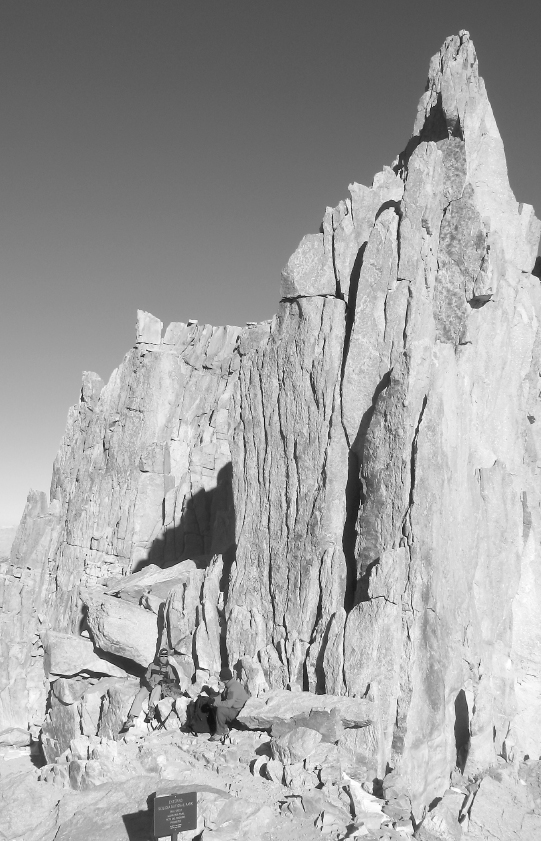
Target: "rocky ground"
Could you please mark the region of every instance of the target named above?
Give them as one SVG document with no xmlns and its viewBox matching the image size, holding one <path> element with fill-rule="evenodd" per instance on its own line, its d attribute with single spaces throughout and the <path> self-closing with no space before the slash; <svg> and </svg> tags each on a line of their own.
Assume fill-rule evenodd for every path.
<svg viewBox="0 0 541 841">
<path fill-rule="evenodd" d="M 3 746 L 0 762 L 0 840 L 13 841 L 142 841 L 151 837 L 153 794 L 194 791 L 198 793 L 198 828 L 182 837 L 212 841 L 288 841 L 292 837 L 304 841 L 325 837 L 333 840 L 356 838 L 402 840 L 411 836 L 427 841 L 470 839 L 474 841 L 529 841 L 541 837 L 541 761 L 507 762 L 501 757 L 498 764 L 480 779 L 468 779 L 455 770 L 447 791 L 434 803 L 419 826 L 410 820 L 410 803 L 403 783 L 390 772 L 382 781 L 373 780 L 373 770 L 344 742 L 336 744 L 326 740 L 329 736 L 309 727 L 296 726 L 279 736 L 263 730 L 234 730 L 226 744 L 209 742 L 208 735 L 194 736 L 180 729 L 150 728 L 139 722 L 136 728 L 116 740 L 94 736 L 73 738 L 69 749 L 54 763 L 44 764 L 35 746 Z M 0 734 L 0 743 L 11 737 Z"/>
</svg>

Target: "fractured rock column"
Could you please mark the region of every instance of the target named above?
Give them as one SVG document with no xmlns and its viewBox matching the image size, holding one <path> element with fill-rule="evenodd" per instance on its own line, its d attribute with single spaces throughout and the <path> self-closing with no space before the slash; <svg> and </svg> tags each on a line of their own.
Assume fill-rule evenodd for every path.
<svg viewBox="0 0 541 841">
<path fill-rule="evenodd" d="M 284 300 L 265 344 L 243 357 L 240 371 L 233 438 L 234 485 L 237 539 L 236 559 L 232 569 L 226 609 L 228 652 L 233 663 L 243 656 L 257 657 L 270 685 L 327 688 L 321 662 L 334 615 L 343 611 L 347 574 L 342 545 L 345 500 L 343 492 L 347 476 L 347 450 L 341 421 L 339 385 L 345 322 L 345 302 L 334 296 L 313 295 Z"/>
<path fill-rule="evenodd" d="M 44 495 L 30 498 L 12 552 L 14 571 L 7 569 L 1 602 L 10 627 L 2 637 L 2 663 L 9 663 L 1 689 L 2 725 L 40 720 L 44 711 L 44 678 L 40 654 L 36 662 L 41 672 L 39 697 L 28 698 L 19 685 L 36 647 L 30 635 L 50 629 L 80 633 L 84 607 L 78 588 L 91 587 L 119 578 L 148 562 L 167 567 L 192 556 L 204 566 L 231 546 L 235 535 L 231 482 L 231 458 L 228 434 L 232 390 L 238 369 L 239 328 L 177 323 L 169 325 L 162 340 L 162 323 L 148 313 L 138 312 L 137 343 L 105 385 L 96 374 L 84 372 L 79 403 L 70 409 L 66 431 L 54 465 L 49 506 Z M 220 661 L 220 634 L 209 603 L 199 608 L 198 659 L 215 668 Z M 215 592 L 208 580 L 205 599 Z"/>
<path fill-rule="evenodd" d="M 532 487 L 526 450 L 528 379 L 539 369 L 538 338 L 539 284 L 532 274 L 540 227 L 529 207 L 517 204 L 508 185 L 502 146 L 467 33 L 448 40 L 432 62 L 427 92 L 421 101 L 415 136 L 397 168 L 405 183 L 398 232 L 398 284 L 407 285 L 409 303 L 396 322 L 384 325 L 391 349 L 389 373 L 375 397 L 368 423 L 359 423 L 361 505 L 357 522 L 358 604 L 348 616 L 345 635 L 345 672 L 348 692 L 369 692 L 377 686 L 384 744 L 380 746 L 380 774 L 388 763 L 399 764 L 410 784 L 415 813 L 441 792 L 461 749 L 471 771 L 491 764 L 510 730 L 516 710 L 513 668 L 513 602 L 522 572 L 524 486 Z M 457 699 L 461 691 L 468 700 L 468 744 L 456 744 Z M 397 604 L 403 613 L 400 627 L 396 621 Z M 355 345 L 356 313 L 350 346 Z M 366 330 L 361 312 L 359 331 Z"/>
<path fill-rule="evenodd" d="M 442 792 L 456 762 L 473 771 L 490 766 L 498 752 L 538 748 L 539 728 L 527 726 L 535 719 L 540 650 L 537 635 L 528 649 L 528 625 L 539 604 L 537 545 L 538 469 L 539 282 L 533 274 L 540 227 L 530 206 L 517 203 L 509 186 L 503 149 L 468 32 L 448 39 L 431 63 L 427 88 L 420 102 L 412 139 L 393 167 L 378 174 L 371 189 L 352 184 L 351 198 L 325 214 L 320 234 L 305 237 L 283 272 L 282 304 L 266 345 L 242 357 L 233 442 L 237 551 L 226 607 L 228 649 L 233 658 L 257 659 L 270 685 L 301 686 L 371 698 L 376 703 L 379 773 L 399 765 L 410 785 L 415 814 Z M 314 315 L 327 306 L 334 307 L 332 356 L 313 348 L 322 331 Z M 321 452 L 321 429 L 329 429 L 328 457 Z M 323 381 L 312 373 L 319 359 L 329 374 Z M 325 517 L 331 499 L 338 519 Z M 331 575 L 323 574 L 332 547 Z M 308 440 L 310 459 L 300 459 Z"/>
<path fill-rule="evenodd" d="M 57 590 L 66 594 L 64 600 L 57 593 L 53 626 L 75 629 L 77 612 L 74 602 L 79 584 L 92 586 L 104 579 L 128 573 L 149 561 L 161 565 L 171 565 L 187 557 L 208 556 L 225 551 L 233 541 L 230 453 L 227 431 L 232 379 L 237 376 L 234 358 L 239 329 L 171 323 L 160 341 L 161 323 L 147 313 L 139 313 L 138 343 L 112 375 L 107 386 L 92 390 L 90 399 L 84 386 L 80 403 L 70 411 L 68 428 L 55 463 L 51 493 L 66 512 L 66 527 L 55 559 Z"/>
<path fill-rule="evenodd" d="M 47 584 L 48 567 L 56 549 L 59 530 L 58 505 L 48 505 L 45 493 L 30 491 L 21 523 L 18 529 L 12 548 L 10 561 L 0 565 L 0 671 L 0 725 L 2 729 L 12 726 L 26 728 L 40 723 L 45 708 L 46 692 L 43 669 L 43 648 L 40 635 L 47 622 L 48 601 Z"/>
</svg>

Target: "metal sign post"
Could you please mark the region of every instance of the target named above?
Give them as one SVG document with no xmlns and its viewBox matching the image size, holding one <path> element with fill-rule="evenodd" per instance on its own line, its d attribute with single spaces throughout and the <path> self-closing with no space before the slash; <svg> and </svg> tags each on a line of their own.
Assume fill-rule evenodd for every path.
<svg viewBox="0 0 541 841">
<path fill-rule="evenodd" d="M 190 792 L 154 797 L 154 815 L 153 834 L 156 839 L 166 836 L 171 836 L 172 841 L 178 841 L 178 833 L 197 828 L 197 792 Z"/>
</svg>

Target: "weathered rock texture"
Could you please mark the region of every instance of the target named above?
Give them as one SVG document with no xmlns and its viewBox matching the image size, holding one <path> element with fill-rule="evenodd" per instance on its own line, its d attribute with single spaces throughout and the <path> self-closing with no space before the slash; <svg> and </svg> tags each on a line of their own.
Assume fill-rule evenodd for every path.
<svg viewBox="0 0 541 841">
<path fill-rule="evenodd" d="M 11 564 L 2 564 L 2 676 L 0 686 L 0 719 L 10 725 L 42 721 L 44 697 L 42 663 L 36 689 L 31 668 L 33 654 L 40 649 L 39 633 L 50 627 L 59 632 L 78 632 L 86 620 L 96 631 L 94 642 L 108 652 L 130 657 L 119 641 L 100 634 L 100 628 L 123 625 L 114 611 L 101 609 L 112 600 L 101 587 L 90 608 L 79 588 L 92 589 L 150 562 L 167 567 L 190 557 L 198 559 L 203 566 L 234 543 L 234 525 L 228 421 L 228 408 L 239 362 L 238 328 L 172 323 L 161 340 L 161 323 L 148 313 L 138 312 L 137 342 L 105 387 L 97 374 L 84 373 L 79 404 L 69 411 L 67 429 L 54 465 L 49 504 L 44 494 L 31 493 L 12 551 Z M 149 624 L 158 627 L 155 614 L 133 607 L 134 631 L 126 622 L 124 636 L 137 645 L 137 630 L 147 646 L 133 659 L 141 664 L 154 656 L 157 639 L 144 631 Z M 33 649 L 27 644 L 34 632 L 37 638 Z M 205 623 L 193 618 L 193 629 Z"/>
<path fill-rule="evenodd" d="M 0 690 L 5 725 L 40 716 L 21 681 L 30 661 L 28 636 L 39 627 L 74 633 L 86 623 L 97 649 L 142 664 L 160 638 L 174 648 L 191 680 L 216 673 L 223 661 L 236 666 L 254 691 L 289 688 L 365 699 L 372 712 L 372 752 L 380 778 L 391 765 L 406 781 L 415 817 L 445 789 L 455 764 L 477 773 L 497 758 L 541 754 L 541 585 L 538 463 L 540 442 L 541 299 L 536 259 L 540 228 L 531 206 L 517 203 L 509 186 L 503 149 L 468 32 L 448 39 L 432 61 L 410 142 L 392 166 L 377 175 L 371 188 L 352 184 L 349 198 L 325 214 L 320 233 L 305 237 L 283 271 L 280 308 L 272 322 L 244 329 L 172 324 L 161 339 L 161 321 L 140 312 L 135 346 L 105 387 L 95 374 L 85 374 L 79 405 L 70 411 L 67 431 L 54 467 L 50 502 L 31 496 L 5 576 L 10 621 L 2 652 L 8 676 Z M 145 591 L 122 591 L 117 580 L 149 563 L 165 568 L 193 560 L 176 579 Z M 117 619 L 153 629 L 148 650 L 129 651 Z"/>
<path fill-rule="evenodd" d="M 420 102 L 412 139 L 393 167 L 378 175 L 371 190 L 353 184 L 350 199 L 325 215 L 320 238 L 304 239 L 283 280 L 286 293 L 266 344 L 243 359 L 235 402 L 233 452 L 237 547 L 227 606 L 228 651 L 258 659 L 272 685 L 303 684 L 321 691 L 372 697 L 379 709 L 379 772 L 398 764 L 410 782 L 415 811 L 438 794 L 461 749 L 470 766 L 488 766 L 505 743 L 520 743 L 523 751 L 539 756 L 541 745 L 538 686 L 540 569 L 538 552 L 539 511 L 537 429 L 539 414 L 539 280 L 533 274 L 540 229 L 531 207 L 517 203 L 509 187 L 503 150 L 468 33 L 449 39 L 431 63 L 427 90 Z M 328 281 L 329 265 L 334 267 L 335 293 Z"/>
</svg>

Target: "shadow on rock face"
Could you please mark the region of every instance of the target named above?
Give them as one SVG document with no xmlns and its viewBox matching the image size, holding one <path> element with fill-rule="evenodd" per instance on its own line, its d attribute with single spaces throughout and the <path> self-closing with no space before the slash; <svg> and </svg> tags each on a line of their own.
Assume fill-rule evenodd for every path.
<svg viewBox="0 0 541 841">
<path fill-rule="evenodd" d="M 191 494 L 187 493 L 182 501 L 182 513 L 176 524 L 165 529 L 162 534 L 151 543 L 146 557 L 135 566 L 132 572 L 137 572 L 152 564 L 166 568 L 188 559 L 195 561 L 199 568 L 206 568 L 214 555 L 226 555 L 234 544 L 235 534 L 235 515 L 232 484 L 232 465 L 230 461 L 218 471 L 216 486 L 207 490 L 203 486 Z M 171 515 L 167 509 L 171 502 L 164 499 L 163 519 L 165 524 Z M 173 518 L 177 519 L 176 509 Z"/>
<path fill-rule="evenodd" d="M 455 701 L 455 723 L 454 728 L 456 751 L 457 755 L 456 762 L 457 766 L 462 773 L 464 770 L 469 751 L 470 741 L 470 731 L 468 705 L 465 693 L 462 688 L 457 695 Z"/>
</svg>

